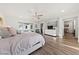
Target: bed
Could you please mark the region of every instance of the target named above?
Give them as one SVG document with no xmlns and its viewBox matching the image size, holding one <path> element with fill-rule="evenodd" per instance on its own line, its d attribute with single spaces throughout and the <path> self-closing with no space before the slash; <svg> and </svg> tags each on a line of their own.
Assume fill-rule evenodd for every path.
<svg viewBox="0 0 79 59">
<path fill-rule="evenodd" d="M 0 39 L 0 55 L 28 55 L 34 51 L 41 47 L 45 44 L 45 41 L 42 35 L 32 32 L 28 32 L 24 33 L 18 34 L 17 35 L 10 37 L 2 39 Z"/>
</svg>

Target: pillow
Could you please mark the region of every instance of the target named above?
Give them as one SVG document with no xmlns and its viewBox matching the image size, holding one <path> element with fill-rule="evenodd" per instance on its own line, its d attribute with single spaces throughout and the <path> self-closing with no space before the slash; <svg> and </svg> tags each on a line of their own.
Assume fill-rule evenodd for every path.
<svg viewBox="0 0 79 59">
<path fill-rule="evenodd" d="M 10 35 L 13 36 L 15 36 L 17 34 L 15 29 L 12 27 L 7 27 L 8 30 Z"/>
<path fill-rule="evenodd" d="M 12 27 L 1 27 L 0 30 L 0 36 L 3 38 L 7 38 L 13 36 L 15 36 L 17 34 L 15 29 Z"/>
<path fill-rule="evenodd" d="M 10 36 L 8 29 L 4 27 L 1 27 L 0 30 L 0 36 L 3 38 L 11 37 Z"/>
<path fill-rule="evenodd" d="M 2 36 L 0 36 L 0 39 L 2 39 Z"/>
</svg>

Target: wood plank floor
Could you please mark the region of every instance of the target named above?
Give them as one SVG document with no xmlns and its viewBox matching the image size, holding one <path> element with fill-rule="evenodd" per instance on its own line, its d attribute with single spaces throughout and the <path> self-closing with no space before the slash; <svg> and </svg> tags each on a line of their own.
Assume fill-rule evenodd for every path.
<svg viewBox="0 0 79 59">
<path fill-rule="evenodd" d="M 31 53 L 31 55 L 79 55 L 79 49 L 78 46 L 79 46 L 78 43 L 76 42 L 76 40 L 73 39 L 73 40 L 71 40 L 72 38 L 71 38 L 70 37 L 68 38 L 68 37 L 65 38 L 64 36 L 64 39 L 60 39 L 55 37 L 47 36 L 47 35 L 45 35 L 45 40 L 46 42 L 45 45 L 43 47 L 35 51 L 35 52 Z M 70 39 L 69 38 L 70 38 Z M 68 40 L 69 39 L 69 40 Z"/>
<path fill-rule="evenodd" d="M 65 35 L 63 41 L 63 43 L 71 46 L 78 47 L 79 47 L 79 44 L 78 39 L 73 36 L 73 34 L 68 34 L 70 33 L 66 34 Z"/>
</svg>

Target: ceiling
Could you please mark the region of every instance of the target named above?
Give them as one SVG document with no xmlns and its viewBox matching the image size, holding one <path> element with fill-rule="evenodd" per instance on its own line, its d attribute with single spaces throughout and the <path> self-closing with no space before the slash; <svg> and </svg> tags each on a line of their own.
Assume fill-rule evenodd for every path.
<svg viewBox="0 0 79 59">
<path fill-rule="evenodd" d="M 0 6 L 0 15 L 9 16 L 15 16 L 21 18 L 27 18 L 33 16 L 36 11 L 38 14 L 42 14 L 44 17 L 45 18 L 50 18 L 60 16 L 67 16 L 77 14 L 79 14 L 79 4 L 77 3 L 3 3 L 5 4 L 1 3 Z"/>
</svg>

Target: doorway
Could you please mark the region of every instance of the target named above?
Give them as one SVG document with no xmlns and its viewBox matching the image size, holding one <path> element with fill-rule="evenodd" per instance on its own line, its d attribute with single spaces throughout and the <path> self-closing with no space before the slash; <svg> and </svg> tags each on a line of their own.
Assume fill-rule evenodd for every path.
<svg viewBox="0 0 79 59">
<path fill-rule="evenodd" d="M 76 32 L 75 24 L 75 20 L 72 18 L 70 18 L 64 21 L 64 42 L 66 42 L 66 44 L 70 45 L 74 45 L 78 43 L 78 39 L 77 39 L 75 34 L 76 34 L 75 30 Z"/>
</svg>

